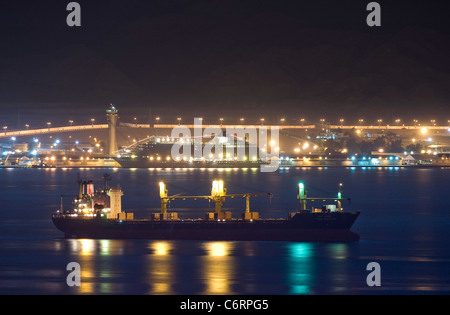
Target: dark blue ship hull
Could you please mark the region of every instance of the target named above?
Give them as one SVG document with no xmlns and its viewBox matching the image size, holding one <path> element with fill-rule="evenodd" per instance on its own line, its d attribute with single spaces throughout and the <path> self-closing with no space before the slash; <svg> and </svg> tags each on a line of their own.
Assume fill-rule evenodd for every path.
<svg viewBox="0 0 450 315">
<path fill-rule="evenodd" d="M 359 215 L 359 212 L 351 213 L 338 212 L 324 213 L 305 212 L 297 214 L 290 219 L 231 220 L 223 221 L 201 220 L 167 220 L 163 221 L 149 220 L 109 220 L 101 218 L 84 219 L 60 214 L 52 216 L 53 224 L 68 237 L 102 239 L 144 239 L 167 240 L 218 240 L 241 241 L 291 241 L 322 242 L 350 242 L 359 240 L 359 236 L 349 230 Z"/>
</svg>

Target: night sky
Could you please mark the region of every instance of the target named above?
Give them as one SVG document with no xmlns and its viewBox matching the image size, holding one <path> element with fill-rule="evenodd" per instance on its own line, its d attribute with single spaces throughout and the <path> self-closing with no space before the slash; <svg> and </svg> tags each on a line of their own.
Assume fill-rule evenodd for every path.
<svg viewBox="0 0 450 315">
<path fill-rule="evenodd" d="M 382 27 L 368 27 L 366 23 L 368 1 L 300 1 L 227 0 L 204 1 L 191 0 L 137 1 L 129 0 L 81 1 L 81 27 L 68 27 L 66 23 L 68 1 L 2 1 L 0 8 L 0 103 L 5 121 L 7 113 L 21 111 L 23 116 L 37 112 L 62 110 L 72 112 L 84 109 L 103 113 L 106 106 L 112 102 L 122 111 L 135 112 L 149 119 L 152 115 L 231 116 L 267 114 L 295 118 L 302 116 L 314 119 L 320 116 L 349 118 L 378 116 L 386 118 L 426 116 L 450 119 L 450 21 L 447 1 L 380 1 Z"/>
</svg>

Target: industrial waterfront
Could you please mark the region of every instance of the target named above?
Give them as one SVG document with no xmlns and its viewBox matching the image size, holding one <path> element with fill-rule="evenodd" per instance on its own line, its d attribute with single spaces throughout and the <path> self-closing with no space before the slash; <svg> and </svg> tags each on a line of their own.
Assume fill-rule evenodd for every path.
<svg viewBox="0 0 450 315">
<path fill-rule="evenodd" d="M 335 123 L 322 119 L 316 122 L 307 121 L 303 118 L 287 120 L 283 118 L 272 120 L 262 118 L 251 121 L 242 118 L 229 124 L 220 117 L 215 125 L 211 118 L 208 123 L 201 118 L 190 117 L 191 122 L 183 122 L 180 116 L 164 123 L 159 116 L 152 115 L 149 123 L 119 121 L 119 110 L 112 104 L 107 108 L 104 124 L 98 124 L 100 119 L 91 118 L 91 125 L 73 125 L 74 121 L 70 120 L 68 125 L 53 126 L 51 122 L 46 123 L 47 127 L 32 128 L 27 124 L 25 130 L 13 130 L 5 125 L 0 136 L 0 167 L 114 167 L 137 168 L 201 168 L 258 167 L 262 160 L 261 155 L 266 149 L 258 143 L 258 139 L 249 139 L 252 130 L 277 130 L 277 140 L 271 141 L 270 148 L 278 157 L 277 165 L 281 167 L 316 166 L 443 166 L 450 165 L 450 126 L 432 120 L 419 122 L 416 118 L 408 124 L 397 118 L 391 125 L 380 119 L 372 122 L 359 119 L 352 124 L 344 124 L 346 120 L 341 118 Z M 221 145 L 221 149 L 209 153 L 194 155 L 197 140 L 202 145 L 215 142 Z M 187 145 L 193 148 L 181 158 L 173 156 L 172 148 L 176 145 Z M 204 135 L 203 131 L 210 128 L 223 131 L 223 135 Z M 200 127 L 201 140 L 195 134 L 195 120 L 203 123 Z M 241 158 L 237 155 L 240 140 L 245 153 Z M 174 132 L 179 128 L 189 131 L 187 136 Z M 242 137 L 225 135 L 226 130 L 231 130 Z M 251 153 L 251 148 L 256 148 L 255 153 Z"/>
</svg>

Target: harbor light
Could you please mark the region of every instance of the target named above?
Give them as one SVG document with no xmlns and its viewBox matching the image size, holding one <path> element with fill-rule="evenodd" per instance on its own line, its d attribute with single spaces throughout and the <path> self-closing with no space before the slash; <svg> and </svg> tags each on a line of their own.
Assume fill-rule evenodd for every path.
<svg viewBox="0 0 450 315">
<path fill-rule="evenodd" d="M 224 190 L 224 184 L 223 180 L 215 180 L 212 182 L 212 186 L 211 195 L 214 196 L 221 196 L 225 195 Z"/>
<path fill-rule="evenodd" d="M 212 184 L 212 186 L 211 195 L 214 196 L 218 195 L 218 181 L 216 180 L 214 180 Z"/>
<path fill-rule="evenodd" d="M 342 183 L 339 184 L 338 199 L 342 199 Z"/>
<path fill-rule="evenodd" d="M 219 195 L 224 195 L 224 184 L 223 180 L 219 180 L 218 183 L 218 187 Z"/>
<path fill-rule="evenodd" d="M 163 198 L 167 197 L 167 192 L 166 188 L 165 183 L 161 181 L 159 184 L 160 188 L 160 197 Z"/>
<path fill-rule="evenodd" d="M 306 209 L 306 196 L 305 187 L 303 183 L 304 182 L 299 182 L 298 187 L 299 185 L 299 193 L 298 198 L 300 201 L 300 209 L 301 211 L 305 211 Z"/>
</svg>

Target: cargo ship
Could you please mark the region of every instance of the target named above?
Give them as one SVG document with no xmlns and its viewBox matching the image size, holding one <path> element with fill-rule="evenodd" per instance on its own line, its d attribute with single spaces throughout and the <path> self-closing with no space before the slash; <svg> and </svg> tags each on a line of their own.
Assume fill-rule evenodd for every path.
<svg viewBox="0 0 450 315">
<path fill-rule="evenodd" d="M 217 240 L 240 241 L 293 241 L 316 242 L 351 242 L 359 240 L 359 235 L 349 230 L 361 212 L 343 212 L 342 201 L 350 199 L 342 197 L 342 184 L 340 184 L 337 196 L 329 198 L 308 198 L 303 182 L 298 183 L 298 198 L 300 202 L 299 209 L 287 213 L 286 218 L 262 218 L 259 213 L 250 211 L 250 198 L 258 196 L 272 196 L 272 193 L 254 193 L 228 194 L 222 180 L 213 180 L 211 194 L 198 196 L 178 195 L 169 196 L 164 182 L 159 182 L 159 191 L 161 202 L 161 212 L 152 213 L 145 219 L 135 219 L 133 213 L 122 211 L 121 199 L 123 192 L 121 188 L 109 188 L 105 178 L 105 187 L 95 191 L 92 181 L 79 181 L 79 194 L 74 198 L 71 210 L 64 210 L 61 195 L 61 208 L 52 215 L 52 220 L 56 228 L 63 232 L 66 238 L 119 239 L 185 240 Z M 192 219 L 179 217 L 177 212 L 169 212 L 167 208 L 170 200 L 205 199 L 214 202 L 214 212 L 206 212 L 204 218 Z M 233 218 L 231 212 L 223 211 L 222 206 L 227 198 L 245 198 L 246 206 L 240 218 Z M 326 201 L 334 204 L 326 204 L 319 208 L 307 209 L 307 201 Z"/>
<path fill-rule="evenodd" d="M 230 150 L 237 152 L 239 148 L 249 153 L 240 160 L 222 154 L 217 156 L 214 154 L 195 158 L 186 156 L 179 159 L 173 157 L 172 150 L 175 144 L 177 144 L 180 138 L 176 138 L 155 136 L 151 136 L 141 140 L 127 147 L 122 147 L 118 154 L 112 157 L 122 168 L 258 168 L 271 162 L 261 160 L 258 146 L 250 144 L 246 139 L 243 144 L 239 144 L 234 137 L 218 136 L 210 145 L 221 145 L 227 153 Z M 199 146 L 202 153 L 211 150 L 204 147 L 208 142 L 203 138 L 201 144 L 196 145 L 192 139 L 183 139 L 183 150 L 194 153 Z M 249 152 L 254 152 L 251 156 Z"/>
<path fill-rule="evenodd" d="M 121 168 L 197 168 L 195 169 L 202 168 L 259 168 L 263 165 L 269 164 L 261 161 L 228 161 L 224 160 L 210 161 L 205 160 L 201 161 L 178 161 L 163 159 L 151 159 L 147 156 L 127 156 L 113 157 L 114 160 L 119 164 Z"/>
</svg>

